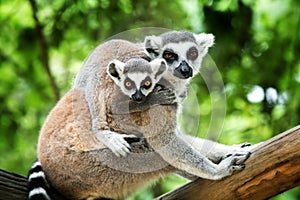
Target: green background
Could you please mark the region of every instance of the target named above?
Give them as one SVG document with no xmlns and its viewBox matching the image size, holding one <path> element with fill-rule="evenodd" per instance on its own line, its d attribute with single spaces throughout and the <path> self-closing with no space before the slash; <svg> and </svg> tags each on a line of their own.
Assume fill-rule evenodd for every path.
<svg viewBox="0 0 300 200">
<path fill-rule="evenodd" d="M 268 139 L 299 124 L 300 104 L 300 61 L 299 57 L 300 47 L 300 1 L 296 0 L 241 0 L 206 0 L 192 0 L 182 1 L 178 0 L 150 1 L 126 0 L 88 0 L 84 1 L 74 0 L 37 1 L 31 0 L 0 0 L 0 164 L 0 168 L 25 175 L 36 157 L 36 145 L 39 131 L 48 113 L 58 100 L 71 86 L 74 76 L 92 49 L 107 38 L 126 30 L 144 27 L 158 27 L 176 30 L 186 30 L 198 33 L 202 32 L 213 33 L 216 38 L 215 45 L 210 49 L 209 54 L 216 64 L 224 80 L 226 95 L 226 117 L 221 135 L 216 138 L 220 143 L 233 144 L 245 142 L 257 143 Z M 200 76 L 196 76 L 191 85 L 199 101 L 196 105 L 200 111 L 197 133 L 200 137 L 210 124 L 211 100 L 204 82 Z M 150 199 L 186 182 L 175 176 L 169 176 L 128 199 Z M 296 188 L 273 199 L 300 199 L 300 189 Z M 181 124 L 187 132 L 196 131 L 186 126 L 185 120 L 196 114 L 187 106 L 188 113 L 183 113 Z M 262 98 L 255 92 L 261 91 Z M 250 93 L 256 97 L 252 101 Z"/>
</svg>

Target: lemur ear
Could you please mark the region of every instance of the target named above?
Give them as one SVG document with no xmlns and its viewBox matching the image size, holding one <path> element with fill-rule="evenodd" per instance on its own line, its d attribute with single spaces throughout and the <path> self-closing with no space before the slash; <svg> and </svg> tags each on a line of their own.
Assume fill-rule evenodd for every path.
<svg viewBox="0 0 300 200">
<path fill-rule="evenodd" d="M 200 46 L 206 49 L 207 49 L 212 46 L 213 46 L 214 42 L 214 35 L 212 34 L 201 33 L 199 34 L 194 34 L 194 38 L 195 37 L 198 44 Z"/>
<path fill-rule="evenodd" d="M 122 74 L 124 69 L 125 63 L 122 62 L 118 60 L 113 60 L 108 64 L 107 68 L 107 72 L 109 76 L 113 79 L 116 84 L 118 84 L 120 81 L 120 74 Z"/>
<path fill-rule="evenodd" d="M 160 80 L 167 70 L 167 65 L 165 60 L 163 59 L 154 59 L 154 60 L 150 62 L 150 65 L 155 75 L 154 76 L 155 80 L 158 82 Z"/>
<path fill-rule="evenodd" d="M 156 58 L 159 54 L 159 51 L 162 45 L 162 38 L 158 36 L 146 36 L 144 42 L 144 46 L 146 51 L 152 59 Z"/>
</svg>

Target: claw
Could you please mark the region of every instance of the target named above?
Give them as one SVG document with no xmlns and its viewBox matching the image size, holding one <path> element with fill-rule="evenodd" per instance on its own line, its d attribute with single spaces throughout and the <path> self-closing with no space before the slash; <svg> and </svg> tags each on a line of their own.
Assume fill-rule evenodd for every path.
<svg viewBox="0 0 300 200">
<path fill-rule="evenodd" d="M 240 147 L 242 148 L 251 146 L 251 144 L 252 143 L 246 142 L 242 144 L 241 145 Z"/>
</svg>

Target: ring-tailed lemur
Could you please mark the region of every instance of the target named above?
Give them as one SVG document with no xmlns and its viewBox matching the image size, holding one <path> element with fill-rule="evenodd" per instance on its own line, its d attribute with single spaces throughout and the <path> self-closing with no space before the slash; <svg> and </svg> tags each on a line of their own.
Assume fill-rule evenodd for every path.
<svg viewBox="0 0 300 200">
<path fill-rule="evenodd" d="M 217 179 L 230 174 L 235 170 L 243 168 L 242 162 L 247 158 L 248 154 L 234 155 L 225 159 L 217 166 L 205 158 L 206 152 L 197 152 L 197 150 L 175 134 L 177 109 L 175 105 L 165 106 L 154 106 L 144 112 L 125 113 L 117 113 L 120 100 L 124 99 L 121 90 L 113 86 L 102 69 L 103 64 L 108 62 L 107 57 L 120 59 L 125 61 L 140 54 L 140 49 L 129 44 L 129 48 L 125 46 L 129 43 L 122 41 L 114 41 L 99 46 L 89 58 L 81 71 L 81 81 L 77 82 L 77 86 L 67 93 L 51 112 L 48 117 L 41 131 L 38 154 L 47 176 L 54 187 L 69 197 L 80 198 L 96 198 L 100 197 L 115 198 L 126 196 L 150 180 L 155 179 L 164 174 L 181 170 L 201 177 Z M 100 143 L 94 136 L 94 132 L 89 129 L 94 120 L 89 101 L 94 101 L 95 106 L 99 109 L 98 120 L 108 129 L 122 133 L 144 134 L 150 144 L 159 155 L 155 159 L 165 158 L 160 162 L 166 162 L 167 166 L 159 170 L 143 173 L 132 173 L 116 170 L 103 164 L 103 159 L 114 159 L 110 162 L 117 160 L 110 151 L 106 151 L 107 146 Z M 164 86 L 170 86 L 177 90 L 176 86 L 182 88 L 185 84 L 185 79 L 178 86 L 169 73 L 162 82 Z M 232 148 L 222 148 L 223 155 L 233 151 Z M 153 101 L 149 104 L 164 104 L 165 93 L 159 103 Z M 127 164 L 135 162 L 130 155 L 126 159 Z M 147 99 L 154 99 L 160 94 L 150 94 Z M 94 98 L 87 98 L 88 92 L 94 92 Z M 120 47 L 127 48 L 128 52 L 117 51 Z M 151 160 L 143 164 L 148 165 L 153 165 Z M 137 151 L 146 151 L 138 146 Z M 133 170 L 139 171 L 138 166 L 134 166 Z M 164 148 L 164 143 L 168 144 L 169 149 Z M 135 105 L 137 107 L 144 104 L 143 102 Z M 127 111 L 131 112 L 130 103 Z M 124 53 L 118 57 L 113 57 L 120 54 L 120 52 Z M 169 162 L 176 167 L 167 165 Z M 149 119 L 155 120 L 149 124 Z M 170 76 L 173 80 L 167 80 Z M 157 127 L 152 131 L 153 126 Z M 160 127 L 164 129 L 156 130 Z"/>
<path fill-rule="evenodd" d="M 50 187 L 47 181 L 41 165 L 40 163 L 41 162 L 35 161 L 31 168 L 29 172 L 28 179 L 28 188 L 29 192 L 28 196 L 30 200 L 48 200 L 52 199 L 49 197 L 49 187 Z"/>
<path fill-rule="evenodd" d="M 173 79 L 175 83 L 179 82 L 178 83 L 182 85 L 177 85 L 176 84 L 177 88 L 181 88 L 181 93 L 179 90 L 178 92 L 181 96 L 181 101 L 185 98 L 186 90 L 185 86 L 182 82 L 188 83 L 189 79 L 198 74 L 201 67 L 202 61 L 204 57 L 207 53 L 209 48 L 214 44 L 214 36 L 210 34 L 203 33 L 197 34 L 185 31 L 173 31 L 164 33 L 159 36 L 145 36 L 144 46 L 145 50 L 152 59 L 158 58 L 162 58 L 166 60 L 168 64 L 170 72 L 169 74 L 171 77 L 166 78 L 171 80 Z M 186 80 L 178 81 L 178 77 L 180 79 L 184 79 Z"/>
<path fill-rule="evenodd" d="M 120 88 L 125 95 L 127 95 L 135 101 L 139 102 L 143 100 L 154 88 L 156 84 L 161 78 L 167 69 L 167 65 L 163 59 L 155 59 L 149 63 L 145 60 L 139 59 L 132 59 L 125 63 L 120 61 L 116 60 L 111 61 L 108 66 L 107 72 L 114 81 Z"/>
<path fill-rule="evenodd" d="M 73 109 L 88 106 L 88 112 L 78 113 L 73 116 L 77 116 L 82 120 L 83 116 L 88 117 L 82 124 L 90 123 L 91 117 L 91 108 L 87 101 L 92 100 L 96 101 L 94 105 L 99 109 L 100 114 L 96 114 L 100 117 L 99 121 L 106 117 L 107 110 L 110 106 L 110 95 L 115 95 L 114 91 L 115 85 L 106 72 L 106 64 L 113 59 L 118 59 L 122 61 L 111 62 L 109 66 L 110 76 L 116 75 L 116 70 L 114 74 L 112 69 L 121 69 L 120 64 L 123 61 L 136 68 L 134 72 L 130 67 L 124 67 L 125 72 L 133 79 L 137 78 L 137 83 L 141 75 L 148 74 L 147 81 L 139 89 L 135 95 L 135 93 L 130 97 L 137 98 L 134 100 L 139 100 L 150 92 L 154 88 L 155 84 L 161 77 L 166 70 L 166 63 L 162 60 L 155 60 L 149 63 L 144 58 L 148 56 L 143 53 L 142 49 L 136 47 L 136 45 L 126 41 L 118 40 L 113 40 L 99 46 L 85 63 L 86 68 L 81 71 L 76 80 L 73 87 L 65 97 L 77 94 L 74 98 L 70 99 L 69 106 L 80 104 Z M 59 109 L 62 104 L 60 101 L 50 114 L 43 127 L 48 127 L 42 129 L 39 141 L 39 158 L 51 183 L 52 176 L 46 168 L 53 164 L 48 159 L 45 154 L 49 153 L 54 156 L 59 154 L 64 161 L 62 163 L 67 162 L 69 157 L 64 160 L 64 153 L 55 151 L 48 153 L 49 148 L 57 139 L 56 134 L 65 132 L 64 125 L 71 126 L 76 122 L 69 112 L 65 115 L 56 114 L 55 110 Z M 62 134 L 61 137 L 65 137 L 67 145 L 69 143 L 69 149 L 76 152 L 106 149 L 106 145 L 98 142 L 93 132 L 90 132 L 90 128 L 86 126 L 82 126 L 84 130 L 80 137 L 71 139 L 69 134 Z M 162 91 L 157 91 L 157 98 L 152 101 L 147 100 L 148 104 L 163 103 L 169 104 L 174 101 L 175 96 L 171 96 L 166 99 L 166 94 Z M 59 123 L 53 123 L 54 127 L 57 126 L 61 127 L 55 130 L 47 126 L 61 117 L 66 117 L 70 114 L 73 122 L 66 123 L 66 121 Z M 97 98 L 88 97 L 92 93 L 97 93 Z M 112 134 L 108 135 L 108 139 L 114 138 L 113 134 L 117 132 L 112 132 Z M 94 87 L 94 92 L 92 88 L 85 88 L 95 83 Z M 119 149 L 119 152 L 126 152 L 128 149 Z M 107 126 L 102 130 L 109 131 L 109 127 Z M 43 136 L 48 134 L 52 136 L 44 138 Z M 67 110 L 68 106 L 64 106 L 63 111 Z M 89 137 L 88 141 L 83 137 Z M 119 68 L 115 68 L 112 66 L 119 66 Z M 61 99 L 62 103 L 66 98 Z M 82 97 L 78 100 L 77 96 Z M 97 99 L 101 96 L 101 100 Z M 69 130 L 72 132 L 77 130 Z M 127 138 L 129 136 L 123 135 Z M 65 140 L 59 140 L 60 142 Z M 111 146 L 109 148 L 115 148 Z"/>
</svg>

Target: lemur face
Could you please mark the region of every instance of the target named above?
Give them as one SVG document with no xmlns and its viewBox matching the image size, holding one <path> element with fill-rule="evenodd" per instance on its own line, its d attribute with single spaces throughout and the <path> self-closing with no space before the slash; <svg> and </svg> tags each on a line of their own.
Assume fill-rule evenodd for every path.
<svg viewBox="0 0 300 200">
<path fill-rule="evenodd" d="M 146 37 L 145 42 L 145 48 L 151 58 L 161 58 L 165 59 L 168 64 L 169 68 L 173 75 L 181 79 L 187 79 L 191 77 L 195 74 L 199 72 L 201 65 L 203 57 L 207 54 L 208 48 L 212 46 L 214 41 L 214 37 L 212 34 L 208 34 L 202 33 L 197 35 L 189 32 L 177 31 L 171 31 L 163 34 L 159 36 L 150 36 Z"/>
<path fill-rule="evenodd" d="M 185 79 L 189 78 L 193 76 L 193 70 L 194 72 L 193 66 L 200 66 L 201 57 L 199 55 L 199 51 L 200 51 L 198 47 L 195 43 L 191 42 L 183 42 L 179 43 L 169 43 L 164 46 L 162 50 L 162 58 L 164 58 L 170 67 L 174 75 L 178 77 L 178 78 Z"/>
<path fill-rule="evenodd" d="M 131 98 L 135 101 L 140 102 L 153 90 L 155 85 L 161 78 L 167 69 L 165 61 L 162 59 L 156 59 L 150 62 L 147 61 L 141 58 L 135 58 L 137 59 L 132 59 L 124 63 L 120 61 L 116 60 L 111 61 L 108 65 L 107 70 L 108 75 L 113 79 L 115 83 L 119 86 L 123 93 Z"/>
</svg>

